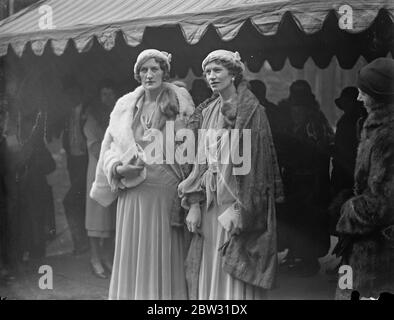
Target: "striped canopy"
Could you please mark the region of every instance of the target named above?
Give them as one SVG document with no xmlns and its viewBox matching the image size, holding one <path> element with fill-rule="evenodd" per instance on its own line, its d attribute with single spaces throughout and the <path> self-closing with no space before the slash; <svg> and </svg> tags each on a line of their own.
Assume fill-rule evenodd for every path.
<svg viewBox="0 0 394 320">
<path fill-rule="evenodd" d="M 186 43 L 191 45 L 198 43 L 211 24 L 222 41 L 232 41 L 246 22 L 251 23 L 261 35 L 268 36 L 275 35 L 283 22 L 283 17 L 290 14 L 299 30 L 308 35 L 316 33 L 321 29 L 330 13 L 340 18 L 344 3 L 352 8 L 352 29 L 344 31 L 351 33 L 360 33 L 371 25 L 381 9 L 385 11 L 393 22 L 394 8 L 394 1 L 390 0 L 236 0 L 43 0 L 0 22 L 0 56 L 6 55 L 10 45 L 18 56 L 22 56 L 28 42 L 36 55 L 42 55 L 48 45 L 57 56 L 63 54 L 70 40 L 73 41 L 78 52 L 88 51 L 96 40 L 106 50 L 111 50 L 116 44 L 115 38 L 120 33 L 128 46 L 137 46 L 142 42 L 146 27 L 154 27 L 179 26 Z"/>
</svg>

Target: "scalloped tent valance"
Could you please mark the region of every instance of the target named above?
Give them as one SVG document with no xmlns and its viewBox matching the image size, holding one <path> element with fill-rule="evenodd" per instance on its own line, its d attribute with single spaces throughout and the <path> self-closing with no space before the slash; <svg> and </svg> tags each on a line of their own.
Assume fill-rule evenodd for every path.
<svg viewBox="0 0 394 320">
<path fill-rule="evenodd" d="M 242 29 L 249 23 L 254 27 L 254 36 L 272 43 L 267 46 L 290 46 L 280 40 L 289 41 L 294 44 L 295 40 L 301 41 L 300 45 L 308 45 L 308 39 L 314 39 L 321 34 L 328 35 L 328 31 L 345 39 L 350 36 L 364 33 L 371 28 L 379 15 L 383 17 L 385 30 L 381 27 L 384 39 L 390 32 L 392 36 L 394 9 L 394 2 L 390 0 L 350 0 L 346 1 L 314 0 L 145 0 L 43 0 L 2 21 L 0 25 L 0 56 L 6 55 L 10 45 L 17 56 L 21 57 L 26 50 L 28 43 L 35 55 L 41 56 L 47 47 L 51 48 L 55 55 L 62 55 L 71 41 L 79 53 L 88 51 L 96 40 L 106 50 L 112 50 L 116 44 L 117 35 L 121 34 L 124 42 L 131 47 L 141 46 L 146 38 L 147 28 L 160 29 L 176 26 L 183 36 L 184 46 L 198 44 L 208 32 L 214 30 L 218 41 L 225 43 L 236 42 Z M 352 30 L 341 30 L 338 23 L 344 3 L 352 8 Z M 172 40 L 167 35 L 166 40 Z"/>
<path fill-rule="evenodd" d="M 173 79 L 186 79 L 189 84 L 202 73 L 201 62 L 210 51 L 220 48 L 239 51 L 249 71 L 255 78 L 262 79 L 261 75 L 271 67 L 272 71 L 284 70 L 285 76 L 268 91 L 283 97 L 292 77 L 288 74 L 290 65 L 300 70 L 300 74 L 292 67 L 291 74 L 301 75 L 305 66 L 313 66 L 314 70 L 308 73 L 318 75 L 312 84 L 322 102 L 322 109 L 331 114 L 331 120 L 335 121 L 332 100 L 342 89 L 344 73 L 354 75 L 356 66 L 361 62 L 369 61 L 380 56 L 394 55 L 394 4 L 393 0 L 347 1 L 352 10 L 353 30 L 342 30 L 339 26 L 340 15 L 339 8 L 346 2 L 342 0 L 214 0 L 43 0 L 0 22 L 0 70 L 4 68 L 7 92 L 20 100 L 14 106 L 27 114 L 43 108 L 49 111 L 49 120 L 57 128 L 65 109 L 62 99 L 61 78 L 71 73 L 84 87 L 87 98 L 94 95 L 98 81 L 107 78 L 117 81 L 119 92 L 125 93 L 138 84 L 133 79 L 132 67 L 138 54 L 146 48 L 155 48 L 173 53 L 171 73 Z M 49 25 L 53 22 L 53 30 L 40 30 L 39 26 Z M 40 8 L 52 13 L 52 18 L 39 12 Z M 279 80 L 272 75 L 270 79 Z M 345 85 L 353 83 L 350 79 Z"/>
</svg>

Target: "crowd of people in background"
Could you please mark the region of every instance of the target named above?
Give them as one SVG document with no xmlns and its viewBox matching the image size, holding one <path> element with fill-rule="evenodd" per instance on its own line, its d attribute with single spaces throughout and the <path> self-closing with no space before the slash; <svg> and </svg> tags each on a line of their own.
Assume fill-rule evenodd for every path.
<svg viewBox="0 0 394 320">
<path fill-rule="evenodd" d="M 1 125 L 1 146 L 2 150 L 1 159 L 1 209 L 1 255 L 2 273 L 6 279 L 13 279 L 14 275 L 8 272 L 11 268 L 15 268 L 20 261 L 37 260 L 45 257 L 47 239 L 53 238 L 56 232 L 54 203 L 52 189 L 45 178 L 56 169 L 56 164 L 45 142 L 45 125 L 46 119 L 43 113 L 29 114 L 21 121 L 15 121 L 15 118 L 8 117 L 8 113 L 4 107 L 7 102 L 2 96 Z"/>
<path fill-rule="evenodd" d="M 362 275 L 356 275 L 355 285 L 367 295 L 377 295 L 377 289 L 393 290 L 392 245 L 394 240 L 393 221 L 393 113 L 393 62 L 388 59 L 378 59 L 361 70 L 357 85 L 345 88 L 333 102 L 344 113 L 332 129 L 307 81 L 298 79 L 289 86 L 289 96 L 275 104 L 266 98 L 266 85 L 261 80 L 253 80 L 245 85 L 265 108 L 282 182 L 285 200 L 276 205 L 278 241 L 278 251 L 289 251 L 280 266 L 280 270 L 300 277 L 312 277 L 320 271 L 319 259 L 329 253 L 331 234 L 340 238 L 334 253 L 344 256 L 344 262 L 356 266 Z M 177 167 L 156 166 L 148 168 L 146 182 L 106 206 L 91 198 L 90 194 L 111 114 L 118 97 L 115 83 L 107 80 L 98 83 L 96 100 L 88 104 L 83 103 L 84 88 L 75 78 L 70 76 L 63 79 L 63 87 L 69 107 L 62 131 L 63 147 L 66 153 L 70 187 L 63 201 L 67 222 L 71 233 L 74 255 L 80 255 L 90 250 L 91 269 L 95 276 L 104 279 L 111 275 L 115 262 L 117 277 L 111 283 L 112 298 L 141 297 L 137 291 L 145 292 L 143 297 L 184 298 L 182 291 L 185 284 L 178 284 L 178 292 L 164 291 L 157 295 L 149 294 L 158 281 L 164 286 L 165 279 L 148 279 L 138 273 L 150 259 L 139 250 L 151 250 L 146 247 L 137 249 L 140 261 L 135 262 L 130 255 L 123 252 L 114 252 L 116 227 L 119 233 L 117 246 L 128 237 L 145 236 L 143 247 L 159 233 L 166 233 L 170 225 L 155 225 L 154 235 L 146 230 L 147 211 L 161 217 L 163 206 L 170 207 L 172 203 L 167 203 L 176 192 L 176 186 L 180 183 L 179 193 L 185 197 L 201 192 L 195 181 L 202 178 L 195 167 L 188 177 Z M 46 177 L 56 170 L 56 164 L 46 145 L 46 113 L 30 114 L 19 120 L 7 107 L 7 98 L 0 96 L 0 172 L 1 176 L 0 187 L 0 282 L 12 281 L 16 275 L 15 266 L 24 260 L 45 258 L 46 242 L 56 234 L 53 194 Z M 147 68 L 161 68 L 165 76 L 169 76 L 168 58 L 160 56 L 158 60 L 142 59 L 136 62 L 136 77 L 145 85 L 134 102 L 137 113 L 148 109 L 146 117 L 152 119 L 158 92 L 149 89 L 139 77 L 142 65 Z M 217 115 L 207 113 L 218 100 L 205 79 L 195 79 L 189 92 L 195 106 L 208 120 L 199 123 L 208 127 L 217 125 Z M 178 256 L 177 265 L 163 246 L 161 262 L 154 260 L 148 268 L 161 264 L 165 274 L 181 275 L 183 255 Z M 223 211 L 214 196 L 213 207 L 202 208 L 203 216 L 216 217 L 209 224 L 203 219 L 202 226 L 206 235 L 213 231 L 212 241 L 219 239 L 212 225 L 217 223 L 216 214 Z M 234 65 L 224 64 L 229 70 L 236 69 L 238 61 L 223 51 L 205 61 L 202 67 L 221 68 L 212 64 L 229 60 Z M 200 287 L 195 296 L 205 299 L 213 297 L 209 282 L 216 279 L 229 280 L 220 272 L 213 278 L 198 279 Z M 221 269 L 213 264 L 219 261 L 210 248 L 200 247 L 203 253 L 203 268 Z M 254 291 L 235 282 L 225 282 L 217 286 L 235 286 L 248 297 L 259 295 Z M 131 229 L 123 229 L 115 224 L 131 218 L 122 215 L 126 207 L 134 212 L 133 220 L 126 223 Z M 179 95 L 178 89 L 187 85 L 170 82 L 166 78 L 166 85 Z M 171 234 L 171 247 L 181 246 L 177 234 Z M 131 293 L 127 283 L 121 283 L 121 278 L 136 282 Z M 188 210 L 201 200 L 189 196 Z M 129 266 L 133 272 L 125 276 L 121 267 Z M 135 128 L 137 142 L 143 143 L 137 131 L 147 129 Z M 116 179 L 118 175 L 116 166 L 109 168 Z M 160 177 L 164 177 L 169 185 L 159 185 Z M 188 223 L 201 223 L 189 217 Z M 385 233 L 375 231 L 379 225 Z M 234 84 L 234 92 L 239 86 L 242 82 Z M 140 230 L 132 225 L 138 221 Z M 148 60 L 153 66 L 144 66 Z M 158 57 L 157 53 L 152 53 L 152 58 Z M 347 295 L 341 292 L 337 296 Z"/>
<path fill-rule="evenodd" d="M 13 280 L 23 267 L 23 263 L 30 262 L 39 264 L 45 258 L 47 243 L 56 237 L 55 207 L 52 188 L 48 182 L 48 176 L 56 170 L 56 163 L 47 146 L 47 114 L 41 110 L 36 113 L 22 114 L 8 108 L 8 99 L 2 95 L 1 100 L 1 221 L 1 256 L 0 263 L 3 281 Z M 85 103 L 83 98 L 84 92 L 83 88 L 73 76 L 65 76 L 62 83 L 67 109 L 60 131 L 62 138 L 62 146 L 65 151 L 69 184 L 69 188 L 63 199 L 64 210 L 72 241 L 74 255 L 80 255 L 90 250 L 92 273 L 101 278 L 107 278 L 112 266 L 113 238 L 115 227 L 115 219 L 114 210 L 98 206 L 89 196 L 89 191 L 93 182 L 96 165 L 104 133 L 109 121 L 109 115 L 116 101 L 116 87 L 111 81 L 105 80 L 98 84 L 96 97 L 91 103 Z"/>
</svg>

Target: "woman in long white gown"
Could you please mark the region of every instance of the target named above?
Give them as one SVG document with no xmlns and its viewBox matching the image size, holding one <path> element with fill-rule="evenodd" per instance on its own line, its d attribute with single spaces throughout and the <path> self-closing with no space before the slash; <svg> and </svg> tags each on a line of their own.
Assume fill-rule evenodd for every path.
<svg viewBox="0 0 394 320">
<path fill-rule="evenodd" d="M 143 51 L 138 57 L 134 69 L 135 78 L 143 85 L 119 99 L 111 115 L 110 123 L 104 138 L 94 184 L 90 195 L 102 203 L 109 204 L 117 197 L 116 243 L 114 261 L 109 293 L 109 299 L 187 299 L 187 294 L 184 268 L 185 248 L 183 237 L 183 222 L 177 196 L 177 187 L 183 176 L 180 166 L 166 160 L 166 149 L 162 148 L 163 163 L 150 163 L 144 159 L 144 149 L 150 144 L 146 137 L 152 128 L 157 129 L 164 133 L 169 122 L 159 128 L 155 128 L 154 119 L 163 124 L 167 120 L 173 120 L 178 124 L 185 125 L 188 117 L 194 110 L 192 99 L 186 90 L 169 83 L 170 54 L 152 49 Z M 172 119 L 170 109 L 178 109 L 176 117 Z"/>
<path fill-rule="evenodd" d="M 275 201 L 282 201 L 282 188 L 276 156 L 273 146 L 270 128 L 263 108 L 248 88 L 242 77 L 244 67 L 237 52 L 218 50 L 209 54 L 203 63 L 204 74 L 214 94 L 212 98 L 197 107 L 188 127 L 195 129 L 202 129 L 198 144 L 198 155 L 205 155 L 206 162 L 196 162 L 190 175 L 179 186 L 179 193 L 182 198 L 182 204 L 189 211 L 186 221 L 190 231 L 196 233 L 190 247 L 187 264 L 188 283 L 191 298 L 202 299 L 263 299 L 266 295 L 266 289 L 270 289 L 274 285 L 276 265 L 276 238 Z M 243 154 L 244 165 L 250 164 L 250 171 L 235 173 L 234 154 Z M 250 140 L 239 141 L 232 138 L 236 131 L 231 129 L 239 129 L 239 136 L 249 134 Z M 243 145 L 243 153 L 238 153 L 236 147 Z"/>
</svg>

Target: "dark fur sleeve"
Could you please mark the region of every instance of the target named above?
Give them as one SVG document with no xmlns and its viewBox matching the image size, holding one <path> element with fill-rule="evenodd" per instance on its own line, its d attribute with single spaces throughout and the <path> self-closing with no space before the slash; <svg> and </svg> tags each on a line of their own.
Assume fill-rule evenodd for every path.
<svg viewBox="0 0 394 320">
<path fill-rule="evenodd" d="M 210 102 L 217 98 L 217 95 L 214 95 L 210 98 L 209 98 L 196 107 L 193 113 L 190 117 L 187 126 L 188 129 L 192 129 L 195 133 L 201 128 L 203 118 L 202 113 L 204 109 L 208 106 Z M 195 135 L 196 138 L 199 135 Z"/>
<path fill-rule="evenodd" d="M 217 98 L 217 96 L 214 96 L 206 100 L 196 107 L 193 113 L 190 117 L 187 124 L 187 129 L 193 130 L 195 139 L 195 145 L 196 147 L 195 152 L 199 151 L 198 150 L 198 130 L 202 127 L 203 118 L 202 111 L 208 106 L 210 102 Z M 202 202 L 205 198 L 205 194 L 201 192 L 193 192 L 195 193 L 190 193 L 185 196 L 183 200 L 183 203 L 188 206 L 192 204 Z M 182 174 L 186 178 L 188 177 L 193 169 L 193 165 L 199 165 L 197 164 L 186 163 L 181 165 Z"/>
<path fill-rule="evenodd" d="M 201 127 L 203 118 L 202 112 L 209 104 L 212 100 L 216 99 L 217 95 L 206 100 L 196 107 L 193 113 L 190 117 L 187 124 L 187 129 L 189 129 L 193 130 L 195 138 L 195 144 L 196 148 L 195 152 L 197 152 L 198 146 L 198 140 L 197 142 L 198 135 L 198 131 Z M 182 165 L 181 164 L 182 173 L 183 171 L 183 176 L 186 177 L 190 174 L 191 170 L 192 170 L 193 164 L 187 163 Z"/>
<path fill-rule="evenodd" d="M 394 223 L 394 138 L 389 136 L 393 133 L 389 133 L 378 140 L 375 145 L 371 155 L 370 168 L 368 178 L 367 188 L 346 202 L 342 208 L 342 213 L 337 226 L 337 231 L 342 234 L 367 234 L 371 232 L 378 231 L 383 227 Z"/>
</svg>

